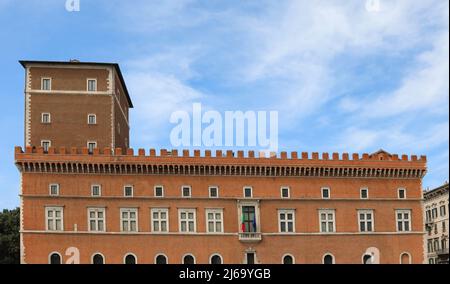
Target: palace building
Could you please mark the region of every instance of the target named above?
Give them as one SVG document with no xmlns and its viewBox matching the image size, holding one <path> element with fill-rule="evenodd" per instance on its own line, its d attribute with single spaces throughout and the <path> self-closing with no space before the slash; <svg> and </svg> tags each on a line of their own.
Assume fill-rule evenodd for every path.
<svg viewBox="0 0 450 284">
<path fill-rule="evenodd" d="M 445 182 L 445 184 L 434 189 L 424 192 L 424 199 L 425 225 L 426 233 L 425 237 L 426 247 L 426 253 L 427 263 L 432 264 L 449 264 L 449 236 L 448 232 L 449 228 L 449 184 Z"/>
<path fill-rule="evenodd" d="M 20 61 L 25 70 L 25 147 L 15 147 L 15 162 L 21 177 L 21 263 L 70 263 L 207 264 L 286 264 L 381 263 L 394 264 L 424 263 L 423 245 L 424 221 L 422 210 L 422 179 L 426 173 L 426 157 L 391 154 L 382 150 L 369 154 L 279 152 L 268 157 L 260 153 L 238 151 L 134 150 L 129 147 L 129 110 L 133 106 L 118 64 L 81 62 L 73 60 L 68 62 Z"/>
</svg>

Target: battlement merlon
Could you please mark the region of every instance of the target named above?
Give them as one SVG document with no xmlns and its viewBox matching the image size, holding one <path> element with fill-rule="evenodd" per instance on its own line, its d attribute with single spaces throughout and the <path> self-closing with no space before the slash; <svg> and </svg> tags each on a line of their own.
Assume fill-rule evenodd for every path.
<svg viewBox="0 0 450 284">
<path fill-rule="evenodd" d="M 281 175 L 310 176 L 393 177 L 422 178 L 426 173 L 426 156 L 406 155 L 398 155 L 385 152 L 379 152 L 372 154 L 361 154 L 335 153 L 331 154 L 314 152 L 310 154 L 303 151 L 300 156 L 297 152 L 291 152 L 289 156 L 287 152 L 274 153 L 266 156 L 263 151 L 259 153 L 252 151 L 215 151 L 215 155 L 209 150 L 202 151 L 198 150 L 191 151 L 187 150 L 182 151 L 161 149 L 159 153 L 154 149 L 150 149 L 148 153 L 143 149 L 139 149 L 136 154 L 133 149 L 125 149 L 117 148 L 113 150 L 111 148 L 95 149 L 90 154 L 88 148 L 75 148 L 67 149 L 63 147 L 57 149 L 50 147 L 46 153 L 42 147 L 26 147 L 24 152 L 21 147 L 15 147 L 15 160 L 19 170 L 34 171 L 52 171 L 57 170 L 75 172 L 74 165 L 91 165 L 93 171 L 107 172 L 111 174 L 111 165 L 124 165 L 126 171 L 151 172 L 156 174 L 160 169 L 162 173 L 173 173 L 185 172 L 184 166 L 200 166 L 189 170 L 194 172 L 215 171 L 237 174 L 243 172 L 257 173 L 262 176 L 273 172 Z M 224 165 L 227 168 L 215 169 Z M 87 166 L 87 173 L 91 168 Z"/>
</svg>

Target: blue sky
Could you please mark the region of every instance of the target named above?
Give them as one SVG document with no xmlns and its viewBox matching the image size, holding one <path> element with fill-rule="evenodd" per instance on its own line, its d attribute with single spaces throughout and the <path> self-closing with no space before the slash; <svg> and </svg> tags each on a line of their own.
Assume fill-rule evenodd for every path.
<svg viewBox="0 0 450 284">
<path fill-rule="evenodd" d="M 0 142 L 0 208 L 12 208 L 18 204 L 19 175 L 14 165 L 13 150 L 15 145 L 23 145 L 24 73 L 17 60 L 67 60 L 75 58 L 85 61 L 114 62 L 120 63 L 135 106 L 131 113 L 131 144 L 133 148 L 171 148 L 169 135 L 173 126 L 169 122 L 170 113 L 177 110 L 191 109 L 194 102 L 201 102 L 204 107 L 222 112 L 228 110 L 279 110 L 279 148 L 286 151 L 349 152 L 373 152 L 381 148 L 393 153 L 427 155 L 429 171 L 423 183 L 423 187 L 435 187 L 448 180 L 449 160 L 449 2 L 445 0 L 397 1 L 379 0 L 379 10 L 367 9 L 365 0 L 321 1 L 282 0 L 210 1 L 179 0 L 175 1 L 147 1 L 81 0 L 80 12 L 69 13 L 65 9 L 65 0 L 27 1 L 0 0 L 0 60 L 1 104 L 0 121 L 3 137 Z"/>
</svg>

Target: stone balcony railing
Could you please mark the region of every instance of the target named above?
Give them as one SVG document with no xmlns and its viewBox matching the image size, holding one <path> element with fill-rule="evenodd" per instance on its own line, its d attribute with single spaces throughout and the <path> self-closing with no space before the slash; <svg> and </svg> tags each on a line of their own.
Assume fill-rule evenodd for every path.
<svg viewBox="0 0 450 284">
<path fill-rule="evenodd" d="M 239 240 L 243 242 L 258 242 L 262 240 L 262 234 L 259 232 L 242 232 L 244 233 L 239 233 Z"/>
</svg>

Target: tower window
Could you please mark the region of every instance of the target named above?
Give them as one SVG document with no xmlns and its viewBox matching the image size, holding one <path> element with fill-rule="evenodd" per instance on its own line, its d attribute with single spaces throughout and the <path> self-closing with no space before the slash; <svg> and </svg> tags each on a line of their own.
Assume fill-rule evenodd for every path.
<svg viewBox="0 0 450 284">
<path fill-rule="evenodd" d="M 50 113 L 42 113 L 41 116 L 41 123 L 46 124 L 50 124 L 51 122 L 51 117 Z"/>
<path fill-rule="evenodd" d="M 97 148 L 97 142 L 95 142 L 91 141 L 87 143 L 88 151 L 89 154 L 93 154 L 95 148 Z"/>
<path fill-rule="evenodd" d="M 51 146 L 51 141 L 49 140 L 42 140 L 41 143 L 41 147 L 43 147 L 44 153 L 48 153 L 49 149 Z"/>
<path fill-rule="evenodd" d="M 51 89 L 51 78 L 42 78 L 41 85 L 41 90 L 50 91 Z"/>
<path fill-rule="evenodd" d="M 97 90 L 97 80 L 95 79 L 88 79 L 87 82 L 87 88 L 89 92 L 96 92 Z"/>
<path fill-rule="evenodd" d="M 93 125 L 97 124 L 96 115 L 94 114 L 89 114 L 88 117 L 88 124 Z"/>
<path fill-rule="evenodd" d="M 132 197 L 133 195 L 133 186 L 129 185 L 127 186 L 125 186 L 124 189 L 124 196 L 127 197 Z"/>
</svg>

